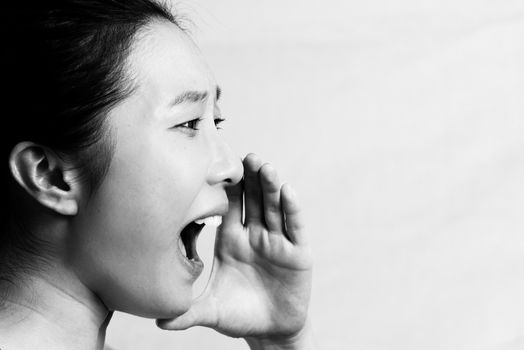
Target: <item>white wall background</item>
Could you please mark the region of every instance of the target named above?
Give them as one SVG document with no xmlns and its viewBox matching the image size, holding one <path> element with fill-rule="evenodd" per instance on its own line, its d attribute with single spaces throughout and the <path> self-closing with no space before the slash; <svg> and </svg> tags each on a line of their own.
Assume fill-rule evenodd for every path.
<svg viewBox="0 0 524 350">
<path fill-rule="evenodd" d="M 224 92 L 221 107 L 227 118 L 225 135 L 240 156 L 252 150 L 279 168 L 282 178 L 295 186 L 305 207 L 316 263 L 311 313 L 319 349 L 399 350 L 468 349 L 524 350 L 524 0 L 322 0 L 177 1 L 178 7 L 196 23 L 192 34 L 210 63 Z M 227 338 L 210 330 L 200 328 L 178 333 L 157 330 L 153 321 L 117 313 L 109 330 L 108 343 L 117 349 L 208 349 L 225 350 L 248 349 L 242 340 Z M 211 261 L 213 232 L 204 232 L 198 247 L 208 265 Z"/>
</svg>

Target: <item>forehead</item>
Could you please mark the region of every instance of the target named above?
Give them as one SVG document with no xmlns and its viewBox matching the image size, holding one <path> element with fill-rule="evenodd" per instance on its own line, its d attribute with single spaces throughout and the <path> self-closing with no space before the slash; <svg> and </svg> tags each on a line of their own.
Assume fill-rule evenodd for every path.
<svg viewBox="0 0 524 350">
<path fill-rule="evenodd" d="M 138 90 L 142 90 L 142 93 L 154 94 L 160 99 L 172 99 L 175 94 L 188 90 L 213 92 L 213 88 L 216 84 L 211 72 L 198 48 L 188 36 L 175 25 L 166 21 L 152 22 L 143 32 L 138 35 L 127 61 L 128 68 Z"/>
</svg>

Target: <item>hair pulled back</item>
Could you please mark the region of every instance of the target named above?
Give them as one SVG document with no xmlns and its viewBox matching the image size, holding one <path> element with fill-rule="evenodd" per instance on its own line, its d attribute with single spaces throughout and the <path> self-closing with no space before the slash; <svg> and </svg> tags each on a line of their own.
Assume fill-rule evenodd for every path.
<svg viewBox="0 0 524 350">
<path fill-rule="evenodd" d="M 0 234 L 0 280 L 11 281 L 19 272 L 36 267 L 35 262 L 46 245 L 38 240 L 24 227 L 24 218 L 18 217 L 15 209 L 16 197 L 20 192 L 19 185 L 14 181 L 9 168 L 9 155 L 16 144 L 23 141 L 30 141 L 49 148 L 61 156 L 73 158 L 84 175 L 86 183 L 93 189 L 102 178 L 110 163 L 112 154 L 109 130 L 104 125 L 109 111 L 133 91 L 132 79 L 125 74 L 125 62 L 137 34 L 154 20 L 165 20 L 180 26 L 177 20 L 165 5 L 152 0 L 31 0 L 27 1 L 12 1 L 2 9 L 2 47 L 1 62 L 3 91 L 1 109 L 2 119 L 1 138 L 3 153 L 2 181 L 8 209 L 2 211 L 2 230 Z"/>
</svg>

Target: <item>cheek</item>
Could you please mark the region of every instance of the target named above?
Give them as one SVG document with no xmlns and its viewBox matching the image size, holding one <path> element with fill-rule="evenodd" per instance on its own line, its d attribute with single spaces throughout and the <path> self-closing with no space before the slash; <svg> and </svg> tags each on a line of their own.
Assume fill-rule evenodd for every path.
<svg viewBox="0 0 524 350">
<path fill-rule="evenodd" d="M 188 218 L 190 208 L 200 192 L 205 182 L 205 165 L 195 161 L 195 156 L 183 151 L 177 152 L 153 143 L 151 147 L 144 147 L 116 154 L 104 181 L 77 220 L 77 243 L 73 251 L 79 252 L 77 260 L 89 283 L 108 305 L 115 309 L 149 317 L 158 317 L 159 312 L 183 312 L 191 300 L 191 287 L 190 278 L 176 256 L 178 233 Z"/>
<path fill-rule="evenodd" d="M 198 147 L 186 147 L 182 144 L 176 144 L 167 135 L 159 135 L 120 149 L 116 154 L 104 182 L 103 197 L 100 201 L 108 211 L 113 212 L 112 220 L 123 226 L 130 226 L 140 231 L 157 232 L 156 236 L 162 245 L 162 238 L 171 239 L 177 228 L 186 218 L 189 208 L 205 184 L 206 169 L 205 162 L 199 162 Z"/>
</svg>

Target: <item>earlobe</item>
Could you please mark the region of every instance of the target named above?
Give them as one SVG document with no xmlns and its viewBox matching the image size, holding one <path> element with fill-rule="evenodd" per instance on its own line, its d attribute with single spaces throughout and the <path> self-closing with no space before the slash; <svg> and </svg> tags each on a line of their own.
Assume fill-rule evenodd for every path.
<svg viewBox="0 0 524 350">
<path fill-rule="evenodd" d="M 11 173 L 18 184 L 22 187 L 35 199 L 42 205 L 60 214 L 69 216 L 76 215 L 78 211 L 79 185 L 72 180 L 71 172 L 75 171 L 52 151 L 47 148 L 31 142 L 21 142 L 16 145 L 11 152 L 9 162 Z"/>
</svg>

